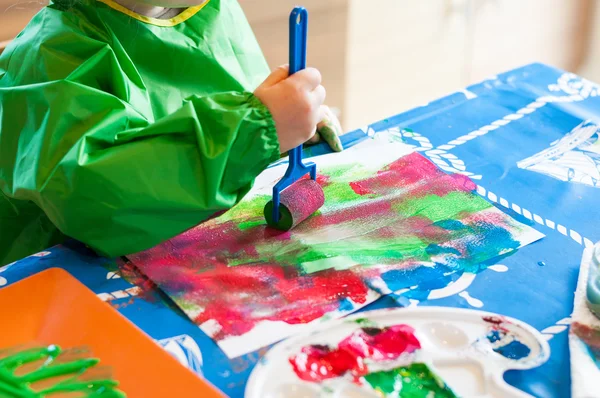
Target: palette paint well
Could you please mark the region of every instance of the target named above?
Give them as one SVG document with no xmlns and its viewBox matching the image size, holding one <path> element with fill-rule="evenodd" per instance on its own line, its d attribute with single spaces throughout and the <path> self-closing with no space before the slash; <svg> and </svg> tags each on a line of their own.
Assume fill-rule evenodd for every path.
<svg viewBox="0 0 600 398">
<path fill-rule="evenodd" d="M 534 368 L 546 362 L 550 353 L 549 345 L 539 332 L 523 322 L 495 314 L 473 310 L 446 308 L 425 307 L 419 308 L 382 310 L 363 313 L 338 321 L 332 321 L 315 331 L 278 344 L 266 355 L 252 373 L 246 389 L 246 398 L 263 397 L 274 398 L 285 397 L 378 397 L 451 398 L 460 396 L 477 397 L 530 397 L 523 392 L 507 384 L 502 377 L 507 370 L 521 370 Z"/>
</svg>

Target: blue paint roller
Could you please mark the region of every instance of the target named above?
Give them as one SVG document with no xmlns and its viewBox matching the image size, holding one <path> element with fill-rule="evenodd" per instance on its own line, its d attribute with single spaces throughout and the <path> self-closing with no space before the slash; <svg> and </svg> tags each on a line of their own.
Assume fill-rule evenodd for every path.
<svg viewBox="0 0 600 398">
<path fill-rule="evenodd" d="M 268 225 L 279 230 L 288 231 L 317 211 L 324 203 L 324 194 L 322 188 L 316 181 L 316 165 L 312 163 L 302 163 L 302 144 L 289 152 L 289 165 L 283 177 L 273 188 L 273 199 L 267 203 L 264 209 L 264 215 Z M 289 24 L 289 71 L 290 75 L 306 68 L 307 31 L 308 27 L 308 11 L 303 7 L 297 7 L 291 12 Z M 301 178 L 310 173 L 310 180 Z"/>
</svg>

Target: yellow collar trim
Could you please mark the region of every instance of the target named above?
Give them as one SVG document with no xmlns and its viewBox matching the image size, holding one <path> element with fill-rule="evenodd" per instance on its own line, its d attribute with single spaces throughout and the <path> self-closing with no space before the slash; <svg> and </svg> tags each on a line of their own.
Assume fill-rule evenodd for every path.
<svg viewBox="0 0 600 398">
<path fill-rule="evenodd" d="M 188 8 L 183 11 L 175 17 L 168 19 L 161 19 L 144 16 L 134 12 L 112 0 L 97 0 L 118 11 L 144 23 L 145 23 L 162 27 L 170 27 L 175 26 L 187 20 L 196 14 L 210 2 L 210 0 L 206 0 L 201 5 Z"/>
</svg>

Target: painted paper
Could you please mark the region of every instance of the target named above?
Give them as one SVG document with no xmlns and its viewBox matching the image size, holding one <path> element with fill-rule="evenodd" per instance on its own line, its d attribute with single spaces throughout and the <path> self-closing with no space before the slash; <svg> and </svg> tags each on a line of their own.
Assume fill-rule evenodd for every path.
<svg viewBox="0 0 600 398">
<path fill-rule="evenodd" d="M 511 218 L 474 193 L 475 184 L 464 175 L 447 175 L 410 147 L 385 134 L 381 134 L 344 152 L 317 157 L 318 180 L 325 192 L 326 204 L 314 215 L 289 232 L 283 233 L 266 228 L 262 209 L 270 199 L 272 187 L 285 171 L 285 165 L 271 168 L 259 176 L 253 190 L 235 207 L 228 212 L 150 250 L 130 256 L 131 261 L 176 302 L 182 310 L 216 341 L 229 357 L 234 357 L 259 349 L 328 319 L 341 317 L 366 305 L 383 295 L 461 270 L 475 273 L 484 268 L 481 264 L 539 239 L 543 235 Z"/>
</svg>

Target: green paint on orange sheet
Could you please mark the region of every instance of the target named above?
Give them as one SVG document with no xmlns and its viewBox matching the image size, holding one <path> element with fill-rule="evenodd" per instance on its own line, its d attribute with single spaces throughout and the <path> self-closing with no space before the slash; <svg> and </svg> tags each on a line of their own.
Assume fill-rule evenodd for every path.
<svg viewBox="0 0 600 398">
<path fill-rule="evenodd" d="M 64 353 L 57 345 L 51 345 L 47 347 L 35 348 L 14 352 L 0 359 L 0 397 L 29 398 L 43 398 L 62 393 L 72 397 L 74 392 L 80 397 L 109 398 L 121 398 L 126 397 L 124 393 L 116 389 L 118 382 L 101 377 L 96 378 L 86 377 L 86 373 L 98 364 L 100 360 L 93 358 L 84 358 L 65 360 L 60 355 Z M 36 389 L 37 385 L 43 386 Z"/>
</svg>

